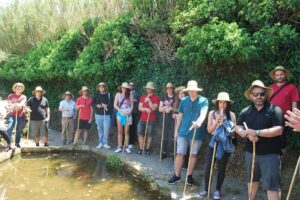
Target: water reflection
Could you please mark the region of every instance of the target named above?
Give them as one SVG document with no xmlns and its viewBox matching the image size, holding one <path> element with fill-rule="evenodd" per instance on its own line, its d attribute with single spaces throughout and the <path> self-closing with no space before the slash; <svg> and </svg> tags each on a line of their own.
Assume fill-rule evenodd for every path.
<svg viewBox="0 0 300 200">
<path fill-rule="evenodd" d="M 32 200 L 38 200 L 43 199 L 48 200 L 89 199 L 87 200 L 112 199 L 134 199 L 138 200 L 145 199 L 149 199 L 145 193 L 141 192 L 141 190 L 129 181 L 127 177 L 122 176 L 119 174 L 115 174 L 106 169 L 103 158 L 95 158 L 82 154 L 63 154 L 61 155 L 25 155 L 21 158 L 11 160 L 0 165 L 0 200 L 8 199 L 19 200 L 29 199 Z"/>
</svg>

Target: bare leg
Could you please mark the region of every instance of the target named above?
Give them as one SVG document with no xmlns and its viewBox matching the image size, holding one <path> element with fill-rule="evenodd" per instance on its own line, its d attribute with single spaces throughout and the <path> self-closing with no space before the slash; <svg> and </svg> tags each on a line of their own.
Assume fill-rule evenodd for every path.
<svg viewBox="0 0 300 200">
<path fill-rule="evenodd" d="M 138 135 L 139 146 L 141 150 L 143 149 L 144 137 L 143 135 Z"/>
<path fill-rule="evenodd" d="M 88 130 L 87 129 L 83 129 L 84 135 L 84 144 L 87 144 L 88 132 Z"/>
<path fill-rule="evenodd" d="M 280 193 L 276 191 L 272 191 L 268 190 L 267 191 L 268 200 L 280 200 Z"/>
<path fill-rule="evenodd" d="M 117 119 L 118 133 L 118 146 L 124 146 L 122 145 L 123 137 L 123 125 L 122 127 L 121 123 L 119 119 Z"/>
<path fill-rule="evenodd" d="M 80 138 L 81 129 L 78 129 L 75 134 L 75 136 L 73 144 L 76 144 L 78 141 L 79 136 Z"/>
<path fill-rule="evenodd" d="M 39 142 L 39 138 L 40 137 L 36 136 L 34 138 L 36 144 L 40 143 Z"/>
<path fill-rule="evenodd" d="M 191 155 L 189 165 L 191 166 L 188 167 L 189 171 L 187 172 L 189 176 L 190 175 L 191 175 L 196 165 L 197 159 L 198 158 L 194 155 Z"/>
<path fill-rule="evenodd" d="M 48 143 L 48 135 L 44 135 L 43 138 L 44 144 Z"/>
<path fill-rule="evenodd" d="M 126 138 L 125 142 L 125 146 L 128 147 L 129 141 L 129 131 L 126 131 L 125 133 L 126 137 L 124 138 Z M 127 128 L 126 127 L 126 129 L 127 129 Z M 129 129 L 129 128 L 128 127 L 128 129 Z"/>
<path fill-rule="evenodd" d="M 179 176 L 183 165 L 184 159 L 184 155 L 180 154 L 177 154 L 175 162 L 175 175 L 178 176 Z"/>
<path fill-rule="evenodd" d="M 259 182 L 253 182 L 252 187 L 252 191 L 251 195 L 250 200 L 256 200 L 256 196 L 259 188 Z M 250 187 L 250 183 L 248 183 L 248 192 L 249 194 Z"/>
<path fill-rule="evenodd" d="M 149 149 L 152 141 L 152 137 L 148 136 L 147 143 L 147 149 Z"/>
</svg>

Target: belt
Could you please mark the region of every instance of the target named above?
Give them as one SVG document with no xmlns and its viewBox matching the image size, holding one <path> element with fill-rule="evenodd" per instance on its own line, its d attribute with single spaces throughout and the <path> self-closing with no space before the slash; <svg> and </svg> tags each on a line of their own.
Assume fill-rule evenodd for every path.
<svg viewBox="0 0 300 200">
<path fill-rule="evenodd" d="M 73 119 L 73 117 L 63 117 L 61 118 L 69 119 Z"/>
</svg>

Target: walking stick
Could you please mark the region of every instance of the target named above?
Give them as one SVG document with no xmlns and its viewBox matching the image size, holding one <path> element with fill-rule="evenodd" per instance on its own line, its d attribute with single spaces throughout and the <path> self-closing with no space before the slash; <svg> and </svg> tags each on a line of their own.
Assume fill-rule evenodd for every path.
<svg viewBox="0 0 300 200">
<path fill-rule="evenodd" d="M 27 138 L 26 141 L 27 139 L 26 143 L 28 143 L 30 131 L 30 112 L 28 112 L 28 127 Z"/>
<path fill-rule="evenodd" d="M 15 142 L 17 131 L 18 116 L 18 112 L 16 109 L 15 121 L 13 133 L 14 133 L 12 139 L 13 137 L 12 142 L 12 143 L 16 143 Z"/>
<path fill-rule="evenodd" d="M 176 139 L 174 136 L 174 164 L 175 166 L 176 154 Z M 175 117 L 175 128 L 177 124 L 177 117 Z"/>
<path fill-rule="evenodd" d="M 69 121 L 67 117 L 66 120 L 66 129 L 65 129 L 67 137 L 67 144 L 69 144 L 69 138 L 68 125 L 68 121 Z"/>
<path fill-rule="evenodd" d="M 254 141 L 252 142 L 253 146 L 252 163 L 251 168 L 251 176 L 250 180 L 249 193 L 249 200 L 251 199 L 251 195 L 253 187 L 253 182 L 254 172 L 254 168 L 256 156 L 256 144 Z M 243 122 L 244 126 L 246 129 L 247 131 L 248 127 L 247 125 L 246 122 Z"/>
<path fill-rule="evenodd" d="M 142 155 L 144 155 L 145 148 L 146 142 L 147 133 L 148 125 L 150 114 L 149 112 L 148 114 L 146 124 L 144 137 L 143 148 Z"/>
<path fill-rule="evenodd" d="M 165 120 L 165 112 L 163 112 L 163 117 L 162 132 L 161 142 L 160 155 L 160 162 L 162 159 L 162 154 L 163 146 L 164 134 Z"/>
<path fill-rule="evenodd" d="M 290 198 L 290 197 L 294 184 L 297 172 L 299 168 L 300 160 L 300 156 L 299 156 L 296 166 L 296 168 L 295 168 L 291 183 L 289 189 L 288 194 L 286 200 L 289 200 Z"/>
<path fill-rule="evenodd" d="M 189 168 L 190 170 L 190 162 L 192 154 L 193 144 L 194 146 L 194 141 L 196 133 L 197 128 L 195 127 L 194 126 L 193 138 L 192 136 L 192 141 L 190 149 L 188 164 L 187 172 L 186 174 L 184 187 L 183 196 L 185 195 L 187 183 Z M 194 124 L 193 126 L 189 129 L 193 128 Z"/>
<path fill-rule="evenodd" d="M 125 151 L 126 139 L 127 139 L 126 135 L 128 132 L 128 128 L 129 122 L 128 124 L 129 119 L 128 121 L 128 116 L 126 113 L 126 122 L 124 134 L 124 139 L 123 152 Z"/>
</svg>

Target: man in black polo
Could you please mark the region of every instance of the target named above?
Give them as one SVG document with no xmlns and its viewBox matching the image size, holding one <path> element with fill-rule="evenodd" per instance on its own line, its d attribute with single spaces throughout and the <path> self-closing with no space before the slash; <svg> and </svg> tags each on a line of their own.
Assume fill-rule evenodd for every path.
<svg viewBox="0 0 300 200">
<path fill-rule="evenodd" d="M 250 195 L 250 199 L 252 200 L 256 199 L 256 195 L 259 188 L 259 180 L 264 189 L 267 190 L 267 195 L 269 200 L 279 200 L 280 198 L 279 191 L 280 193 L 280 164 L 281 142 L 280 136 L 282 135 L 284 122 L 282 109 L 266 101 L 268 97 L 272 94 L 272 89 L 267 88 L 261 81 L 257 80 L 252 83 L 252 86 L 244 93 L 245 97 L 253 102 L 252 104 L 241 111 L 238 121 L 236 131 L 241 137 L 246 138 L 246 150 L 245 157 L 247 174 L 248 188 L 249 190 L 249 185 L 251 174 L 251 167 L 253 147 L 252 142 L 256 142 L 256 157 L 255 161 L 252 192 Z M 248 128 L 243 127 L 244 122 L 247 124 Z"/>
</svg>

